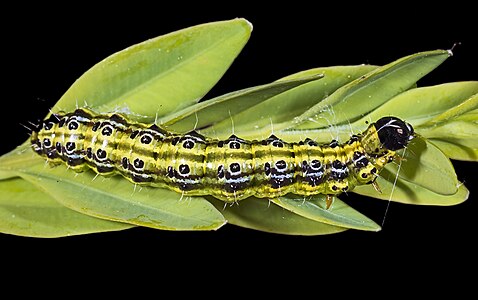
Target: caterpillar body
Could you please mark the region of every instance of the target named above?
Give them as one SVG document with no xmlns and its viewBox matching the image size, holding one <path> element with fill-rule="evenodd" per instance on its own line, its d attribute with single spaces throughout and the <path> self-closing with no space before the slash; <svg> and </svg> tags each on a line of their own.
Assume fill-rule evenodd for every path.
<svg viewBox="0 0 478 300">
<path fill-rule="evenodd" d="M 125 116 L 116 113 L 106 114 L 97 114 L 88 109 L 82 108 L 70 113 L 53 114 L 41 123 L 32 132 L 31 141 L 33 150 L 52 163 L 64 163 L 77 172 L 91 169 L 104 176 L 119 174 L 136 184 L 170 189 L 188 196 L 210 195 L 227 202 L 237 201 L 252 196 L 263 198 L 275 198 L 290 193 L 307 196 L 321 194 L 331 196 L 352 190 L 355 186 L 374 183 L 381 170 L 396 157 L 396 151 L 405 147 L 415 135 L 412 126 L 395 117 L 385 117 L 372 124 L 361 134 L 352 136 L 347 142 L 340 144 L 336 140 L 324 145 L 309 139 L 300 142 L 288 143 L 273 135 L 263 140 L 245 140 L 233 135 L 225 140 L 207 138 L 194 131 L 184 134 L 172 133 L 154 124 L 147 124 L 131 121 Z"/>
</svg>

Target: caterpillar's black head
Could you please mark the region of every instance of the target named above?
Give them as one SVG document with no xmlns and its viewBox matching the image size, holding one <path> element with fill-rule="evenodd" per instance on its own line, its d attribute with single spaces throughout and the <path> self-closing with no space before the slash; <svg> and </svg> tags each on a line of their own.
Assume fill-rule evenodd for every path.
<svg viewBox="0 0 478 300">
<path fill-rule="evenodd" d="M 395 117 L 383 117 L 376 122 L 375 125 L 381 144 L 388 150 L 397 150 L 405 148 L 408 144 L 410 140 L 414 138 L 414 132 L 413 127 L 409 124 Z"/>
</svg>

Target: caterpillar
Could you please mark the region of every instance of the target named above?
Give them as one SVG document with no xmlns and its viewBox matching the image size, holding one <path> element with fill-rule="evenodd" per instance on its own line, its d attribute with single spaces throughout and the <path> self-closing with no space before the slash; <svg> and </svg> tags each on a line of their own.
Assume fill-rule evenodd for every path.
<svg viewBox="0 0 478 300">
<path fill-rule="evenodd" d="M 233 202 L 253 196 L 260 198 L 275 198 L 290 193 L 305 196 L 323 194 L 330 198 L 364 184 L 374 184 L 381 170 L 396 157 L 396 151 L 406 147 L 415 135 L 411 125 L 395 117 L 384 117 L 369 125 L 363 133 L 352 136 L 347 142 L 340 144 L 335 139 L 328 144 L 320 144 L 309 138 L 299 142 L 288 143 L 273 135 L 264 140 L 245 140 L 233 135 L 225 140 L 207 138 L 195 131 L 184 134 L 173 133 L 155 124 L 147 124 L 131 121 L 125 116 L 117 113 L 97 114 L 85 107 L 70 113 L 58 113 L 39 123 L 32 131 L 31 142 L 33 150 L 53 164 L 65 163 L 70 169 L 79 172 L 90 169 L 101 175 L 107 176 L 119 174 L 136 184 L 170 189 L 188 196 L 210 195 L 226 202 Z"/>
</svg>

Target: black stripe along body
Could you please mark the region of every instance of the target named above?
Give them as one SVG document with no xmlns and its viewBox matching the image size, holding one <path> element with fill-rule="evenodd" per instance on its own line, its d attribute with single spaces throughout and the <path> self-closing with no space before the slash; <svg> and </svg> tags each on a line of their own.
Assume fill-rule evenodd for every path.
<svg viewBox="0 0 478 300">
<path fill-rule="evenodd" d="M 296 143 L 288 143 L 272 135 L 268 139 L 247 141 L 233 135 L 226 140 L 219 140 L 207 138 L 193 131 L 185 134 L 177 134 L 169 132 L 159 126 L 134 122 L 119 114 L 96 114 L 87 109 L 77 109 L 72 113 L 52 115 L 41 123 L 33 133 L 31 139 L 33 150 L 53 163 L 63 162 L 76 172 L 91 169 L 104 176 L 120 174 L 133 183 L 170 189 L 185 195 L 210 195 L 227 202 L 237 201 L 252 196 L 263 198 L 274 198 L 290 193 L 307 196 L 317 194 L 336 195 L 360 185 L 372 183 L 385 165 L 394 159 L 396 150 L 404 148 L 414 136 L 413 127 L 395 117 L 385 117 L 372 124 L 360 135 L 354 135 L 347 143 L 339 144 L 336 140 L 326 145 L 320 145 L 309 139 Z"/>
</svg>

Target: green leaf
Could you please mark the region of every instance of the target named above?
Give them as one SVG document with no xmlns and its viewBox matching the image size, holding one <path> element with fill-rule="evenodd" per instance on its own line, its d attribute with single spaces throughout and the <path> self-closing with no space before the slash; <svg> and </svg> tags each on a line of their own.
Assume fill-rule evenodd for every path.
<svg viewBox="0 0 478 300">
<path fill-rule="evenodd" d="M 31 145 L 29 140 L 8 153 L 0 157 L 0 180 L 8 179 L 13 177 L 17 177 L 17 171 L 37 164 L 41 162 L 45 162 L 43 158 L 36 154 L 31 150 Z"/>
<path fill-rule="evenodd" d="M 476 118 L 468 120 L 477 123 L 476 112 L 472 112 L 478 108 L 478 91 L 475 92 L 477 93 L 464 101 L 452 107 L 451 108 L 430 120 L 425 124 L 421 126 L 433 126 L 440 125 L 451 120 L 469 112 L 471 112 Z M 478 84 L 478 82 L 474 82 L 476 87 Z"/>
<path fill-rule="evenodd" d="M 419 137 L 417 137 L 408 145 L 405 155 L 405 160 L 401 164 L 397 163 L 388 164 L 386 168 L 395 175 L 399 170 L 399 178 L 417 184 L 435 193 L 443 195 L 452 195 L 456 193 L 459 185 L 458 179 L 453 166 L 449 159 L 435 146 Z"/>
<path fill-rule="evenodd" d="M 292 235 L 319 235 L 336 233 L 345 231 L 347 228 L 330 225 L 314 221 L 300 216 L 280 207 L 270 203 L 267 199 L 260 199 L 253 197 L 248 198 L 231 206 L 225 206 L 224 202 L 208 197 L 208 200 L 215 205 L 217 209 L 223 213 L 229 223 L 243 227 L 267 232 Z"/>
<path fill-rule="evenodd" d="M 56 112 L 60 110 L 71 111 L 85 102 L 97 112 L 107 112 L 121 110 L 131 113 L 130 117 L 139 121 L 150 122 L 154 121 L 156 115 L 163 116 L 193 104 L 203 97 L 215 84 L 222 76 L 248 40 L 252 29 L 251 24 L 244 19 L 208 23 L 188 28 L 157 37 L 125 49 L 110 56 L 94 66 L 78 79 L 62 97 L 52 110 Z"/>
<path fill-rule="evenodd" d="M 453 107 L 421 125 L 419 129 L 421 134 L 435 145 L 450 158 L 469 161 L 478 161 L 478 108 L 478 93 L 458 105 Z"/>
<path fill-rule="evenodd" d="M 338 66 L 334 67 L 318 68 L 297 73 L 278 80 L 278 82 L 288 81 L 311 76 L 323 75 L 324 78 L 304 84 L 268 99 L 236 114 L 226 115 L 225 119 L 201 131 L 204 135 L 212 135 L 221 137 L 225 137 L 231 134 L 232 123 L 234 123 L 234 133 L 244 138 L 259 138 L 270 135 L 271 131 L 289 127 L 293 124 L 295 118 L 303 113 L 318 102 L 322 101 L 326 97 L 345 84 L 377 68 L 376 66 L 364 65 L 360 66 Z"/>
<path fill-rule="evenodd" d="M 478 150 L 478 119 L 472 121 L 464 120 L 461 118 L 444 123 L 440 126 L 431 127 L 423 130 L 423 135 L 425 136 L 443 152 L 450 158 L 474 161 L 478 160 L 477 152 Z"/>
<path fill-rule="evenodd" d="M 437 116 L 450 109 L 455 109 L 462 106 L 470 97 L 478 92 L 478 81 L 471 81 L 469 82 L 460 82 L 448 83 L 434 86 L 412 89 L 404 92 L 394 97 L 359 120 L 350 126 L 354 127 L 359 124 L 363 124 L 367 120 L 375 121 L 385 116 L 391 115 L 402 118 L 414 126 L 417 131 L 421 126 L 426 125 L 432 118 Z"/>
<path fill-rule="evenodd" d="M 100 232 L 121 230 L 133 227 L 132 225 L 104 220 L 88 216 L 69 209 L 60 204 L 47 194 L 39 190 L 32 184 L 20 178 L 5 180 L 0 182 L 0 232 L 9 234 L 34 237 L 58 237 L 91 233 Z"/>
<path fill-rule="evenodd" d="M 328 127 L 330 123 L 336 125 L 344 123 L 352 122 L 362 117 L 367 113 L 386 102 L 393 97 L 405 91 L 411 87 L 421 78 L 439 65 L 450 56 L 450 52 L 443 50 L 438 50 L 414 54 L 397 60 L 391 63 L 377 69 L 357 79 L 342 87 L 324 100 L 318 103 L 295 120 L 298 129 L 309 129 L 313 128 Z"/>
<path fill-rule="evenodd" d="M 334 197 L 333 203 L 329 209 L 326 209 L 326 203 L 324 195 L 313 196 L 306 199 L 303 197 L 291 194 L 275 199 L 270 199 L 274 203 L 297 214 L 310 219 L 327 224 L 354 229 L 372 231 L 378 231 L 382 228 L 370 219 L 352 208 L 339 199 Z"/>
<path fill-rule="evenodd" d="M 129 223 L 136 225 L 169 230 L 210 230 L 220 228 L 225 222 L 223 216 L 205 199 L 198 197 L 190 198 L 186 196 L 183 200 L 180 194 L 162 188 L 136 187 L 119 176 L 108 178 L 100 177 L 96 179 L 92 172 L 76 173 L 68 170 L 63 166 L 59 166 L 46 171 L 42 163 L 18 174 L 52 196 L 60 203 L 70 208 L 85 214 L 104 219 Z"/>
<path fill-rule="evenodd" d="M 430 139 L 430 142 L 434 144 L 437 147 L 448 157 L 456 160 L 471 161 L 475 162 L 478 161 L 478 146 L 476 146 L 476 140 L 473 141 L 475 145 L 471 147 L 466 144 L 470 141 L 469 140 L 463 139 L 456 139 L 452 137 L 446 139 L 440 140 L 442 139 Z"/>
<path fill-rule="evenodd" d="M 195 129 L 205 128 L 215 123 L 225 119 L 230 120 L 230 116 L 234 115 L 246 109 L 273 97 L 286 91 L 314 80 L 321 79 L 323 76 L 319 74 L 297 79 L 293 79 L 286 81 L 282 81 L 250 88 L 226 94 L 218 97 L 189 107 L 174 114 L 171 114 L 158 121 L 159 123 L 171 130 L 178 132 L 186 132 Z"/>
<path fill-rule="evenodd" d="M 456 193 L 452 195 L 443 195 L 435 193 L 415 183 L 399 179 L 394 186 L 393 184 L 396 174 L 386 169 L 380 173 L 380 177 L 376 180 L 382 192 L 380 193 L 375 190 L 372 186 L 368 185 L 359 186 L 354 189 L 353 192 L 362 195 L 385 200 L 390 200 L 390 195 L 392 194 L 391 201 L 398 202 L 409 204 L 446 206 L 458 204 L 463 202 L 468 198 L 469 192 L 464 185 L 460 185 Z"/>
</svg>

